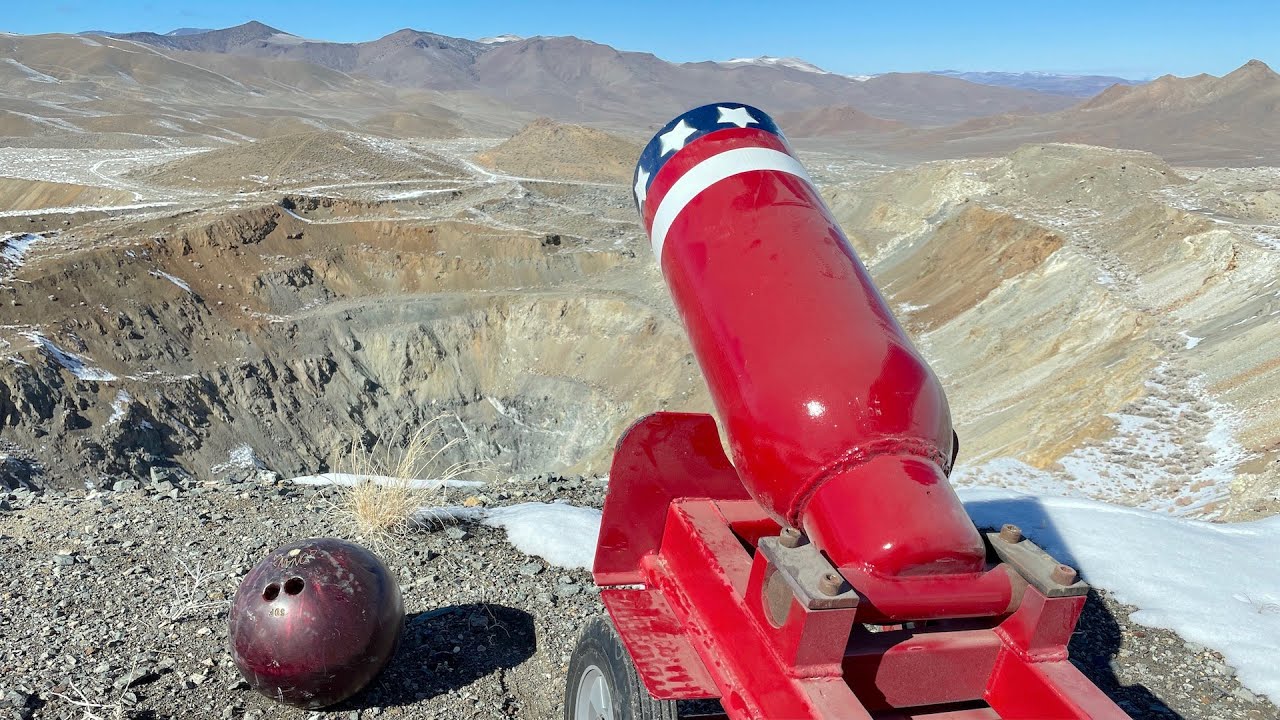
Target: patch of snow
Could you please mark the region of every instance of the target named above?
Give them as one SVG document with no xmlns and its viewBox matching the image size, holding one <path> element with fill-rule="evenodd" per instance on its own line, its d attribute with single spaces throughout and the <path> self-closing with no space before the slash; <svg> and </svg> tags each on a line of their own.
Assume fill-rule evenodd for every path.
<svg viewBox="0 0 1280 720">
<path fill-rule="evenodd" d="M 283 207 L 282 208 L 285 212 L 292 217 L 304 223 L 311 224 L 312 220 L 301 216 L 291 209 Z"/>
<path fill-rule="evenodd" d="M 118 391 L 116 397 L 112 403 L 113 413 L 108 420 L 107 424 L 112 425 L 117 424 L 123 420 L 127 413 L 128 406 L 132 403 L 133 399 L 127 391 L 122 389 Z"/>
<path fill-rule="evenodd" d="M 553 565 L 568 569 L 590 569 L 593 563 L 601 521 L 602 512 L 593 508 L 578 507 L 563 503 L 534 503 L 491 508 L 484 510 L 483 524 L 504 529 L 512 545 L 522 552 L 540 557 Z"/>
<path fill-rule="evenodd" d="M 212 466 L 209 470 L 215 475 L 234 470 L 258 470 L 265 469 L 265 464 L 259 459 L 251 446 L 246 443 L 238 446 L 229 451 L 228 461 Z"/>
<path fill-rule="evenodd" d="M 927 305 L 916 305 L 909 303 L 900 303 L 897 307 L 897 312 L 902 315 L 908 315 L 928 307 Z"/>
<path fill-rule="evenodd" d="M 189 293 L 193 293 L 192 289 L 186 282 L 179 278 L 166 272 L 157 270 L 155 271 L 150 271 L 150 275 L 166 279 L 178 287 Z"/>
<path fill-rule="evenodd" d="M 95 41 L 87 37 L 83 36 L 77 36 L 77 39 L 84 44 L 93 47 L 102 47 L 102 44 Z"/>
<path fill-rule="evenodd" d="M 442 487 L 453 488 L 471 488 L 484 486 L 484 482 L 452 479 L 414 479 L 385 476 L 342 473 L 323 473 L 323 474 L 295 477 L 290 480 L 296 484 L 312 486 L 336 486 L 351 487 L 363 482 L 370 482 L 382 486 L 392 486 L 407 485 L 410 489 L 421 490 L 437 489 Z"/>
<path fill-rule="evenodd" d="M 109 206 L 72 206 L 56 207 L 27 210 L 20 210 L 0 211 L 0 217 L 17 217 L 33 215 L 58 214 L 71 214 L 83 212 L 105 212 L 167 207 L 177 205 L 177 202 L 154 202 L 150 203 L 143 203 Z"/>
<path fill-rule="evenodd" d="M 872 79 L 875 75 L 851 75 L 834 73 L 802 59 L 794 57 L 783 57 L 762 56 L 753 58 L 736 58 L 725 61 L 718 61 L 718 65 L 733 66 L 752 65 L 766 67 L 782 67 L 820 75 L 837 75 L 853 81 L 862 82 Z"/>
<path fill-rule="evenodd" d="M 452 507 L 425 507 L 418 510 L 413 517 L 420 522 L 438 522 L 449 520 L 478 522 L 491 527 L 500 527 L 506 531 L 509 542 L 519 551 L 542 558 L 552 565 L 568 569 L 590 569 L 593 564 L 602 515 L 601 511 L 593 508 L 579 507 L 558 501 L 553 503 L 536 502 L 490 508 Z"/>
<path fill-rule="evenodd" d="M 1117 601 L 1139 608 L 1130 619 L 1144 625 L 1172 630 L 1184 639 L 1217 650 L 1237 672 L 1238 679 L 1253 691 L 1280 702 L 1280 661 L 1274 649 L 1280 645 L 1280 575 L 1275 572 L 1275 548 L 1280 547 L 1280 516 L 1248 523 L 1220 524 L 1190 520 L 1077 498 L 1035 497 L 1002 490 L 964 489 L 958 492 L 972 518 L 980 527 L 995 528 L 1006 522 L 1020 525 L 1025 535 L 1063 562 L 1078 568 L 1085 581 L 1109 591 Z"/>
<path fill-rule="evenodd" d="M 1257 231 L 1254 235 L 1254 240 L 1259 244 L 1268 249 L 1273 250 L 1280 251 L 1280 235 L 1262 231 Z"/>
<path fill-rule="evenodd" d="M 28 79 L 34 82 L 57 84 L 61 83 L 60 79 L 39 72 L 23 64 L 12 58 L 1 58 L 0 62 L 4 62 L 14 67 L 27 76 Z"/>
<path fill-rule="evenodd" d="M 43 239 L 41 236 L 32 234 L 21 234 L 0 238 L 0 259 L 12 268 L 21 267 L 24 263 L 24 256 L 33 244 Z"/>
<path fill-rule="evenodd" d="M 377 196 L 377 200 L 388 201 L 403 200 L 412 199 L 429 195 L 455 192 L 460 190 L 460 188 L 452 187 L 447 188 L 433 189 L 423 189 L 381 194 Z"/>
<path fill-rule="evenodd" d="M 475 42 L 488 45 L 522 41 L 525 38 L 512 34 L 504 34 L 503 35 L 493 36 L 479 39 Z"/>
<path fill-rule="evenodd" d="M 37 332 L 25 332 L 24 335 L 61 366 L 81 380 L 101 382 L 110 382 L 119 379 L 115 375 L 103 369 L 90 365 L 86 358 L 70 352 L 63 349 Z"/>
<path fill-rule="evenodd" d="M 1194 337 L 1183 331 L 1179 333 L 1187 341 L 1184 349 L 1193 349 L 1205 338 L 1201 337 Z"/>
<path fill-rule="evenodd" d="M 741 65 L 748 64 L 753 65 L 783 67 L 817 74 L 828 75 L 832 73 L 802 59 L 793 57 L 783 57 L 762 56 L 754 58 L 737 58 L 719 63 L 726 65 Z"/>
</svg>

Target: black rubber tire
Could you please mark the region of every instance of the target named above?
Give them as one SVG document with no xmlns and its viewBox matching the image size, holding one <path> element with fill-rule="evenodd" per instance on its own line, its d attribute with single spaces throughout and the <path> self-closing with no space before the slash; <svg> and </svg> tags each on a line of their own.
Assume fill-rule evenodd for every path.
<svg viewBox="0 0 1280 720">
<path fill-rule="evenodd" d="M 650 696 L 639 679 L 633 662 L 621 641 L 611 621 L 605 617 L 597 617 L 590 620 L 581 633 L 569 665 L 564 704 L 564 720 L 599 720 L 593 717 L 581 717 L 574 714 L 580 686 L 588 670 L 594 666 L 600 670 L 608 687 L 613 704 L 614 720 L 678 720 L 676 701 L 658 701 Z"/>
</svg>

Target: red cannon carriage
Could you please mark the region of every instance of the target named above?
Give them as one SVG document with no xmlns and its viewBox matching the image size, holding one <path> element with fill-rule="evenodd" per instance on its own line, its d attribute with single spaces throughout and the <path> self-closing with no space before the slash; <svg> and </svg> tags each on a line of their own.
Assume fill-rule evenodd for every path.
<svg viewBox="0 0 1280 720">
<path fill-rule="evenodd" d="M 958 450 L 945 395 L 935 375 L 906 337 L 774 122 L 758 109 L 731 102 L 692 109 L 666 125 L 645 148 L 634 178 L 638 208 L 718 412 L 733 462 L 710 415 L 656 413 L 633 424 L 617 445 L 593 570 L 609 615 L 586 627 L 571 665 L 565 712 L 567 720 L 676 718 L 675 701 L 716 697 L 728 719 L 1038 720 L 1128 717 L 1068 662 L 1067 647 L 1089 587 L 1010 526 L 984 537 L 973 525 L 947 479 Z"/>
</svg>

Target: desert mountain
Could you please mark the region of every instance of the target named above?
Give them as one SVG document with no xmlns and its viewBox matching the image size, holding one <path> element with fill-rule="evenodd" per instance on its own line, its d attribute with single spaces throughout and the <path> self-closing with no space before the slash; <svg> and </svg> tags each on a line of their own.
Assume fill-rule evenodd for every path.
<svg viewBox="0 0 1280 720">
<path fill-rule="evenodd" d="M 1147 84 L 1136 86 L 1114 86 L 1094 98 L 1068 110 L 1036 116 L 1010 116 L 973 121 L 914 140 L 964 154 L 1003 152 L 1027 140 L 1083 143 L 1156 152 L 1170 161 L 1192 164 L 1260 165 L 1280 159 L 1280 76 L 1263 62 L 1254 59 L 1222 78 L 1204 74 L 1187 78 L 1165 76 Z"/>
<path fill-rule="evenodd" d="M 289 44 L 302 39 L 256 21 L 252 21 L 241 25 L 229 28 L 199 32 L 159 34 L 150 32 L 108 33 L 109 36 L 171 49 L 201 52 L 234 52 L 245 47 L 252 47 L 271 42 L 273 38 L 279 38 L 278 42 Z"/>
<path fill-rule="evenodd" d="M 119 37 L 58 35 L 26 36 L 0 35 L 0 133 L 4 144 L 98 148 L 168 147 L 172 138 L 191 138 L 199 145 L 213 146 L 257 138 L 322 130 L 364 130 L 384 135 L 441 137 L 459 134 L 456 121 L 470 109 L 499 119 L 476 124 L 487 132 L 515 130 L 525 119 L 517 113 L 493 113 L 483 98 L 448 100 L 459 111 L 443 109 L 439 93 L 396 88 L 312 63 L 224 53 L 167 50 Z"/>
<path fill-rule="evenodd" d="M 553 177 L 587 181 L 628 183 L 642 149 L 638 144 L 594 129 L 558 123 L 547 119 L 539 119 L 499 146 L 476 156 L 476 160 L 482 165 L 525 177 Z"/>
<path fill-rule="evenodd" d="M 1136 82 L 1120 77 L 1096 75 L 1076 75 L 1041 72 L 966 72 L 950 70 L 933 71 L 935 74 L 981 84 L 1009 87 L 1080 98 L 1091 97 L 1114 85 L 1132 85 Z"/>
<path fill-rule="evenodd" d="M 518 108 L 564 120 L 650 125 L 653 117 L 677 113 L 688 107 L 727 98 L 757 104 L 775 113 L 845 103 L 883 117 L 920 125 L 943 125 L 994 113 L 1016 111 L 1046 112 L 1067 107 L 1071 100 L 1038 92 L 984 85 L 933 75 L 913 73 L 884 75 L 865 82 L 782 61 L 721 64 L 712 62 L 674 64 L 647 53 L 619 51 L 611 47 L 573 37 L 502 38 L 502 42 L 478 42 L 405 29 L 371 42 L 347 44 L 306 40 L 254 21 L 234 28 L 178 37 L 134 32 L 119 37 L 172 51 L 218 53 L 299 60 L 342 72 L 368 76 L 391 85 L 440 91 L 473 91 Z"/>
</svg>

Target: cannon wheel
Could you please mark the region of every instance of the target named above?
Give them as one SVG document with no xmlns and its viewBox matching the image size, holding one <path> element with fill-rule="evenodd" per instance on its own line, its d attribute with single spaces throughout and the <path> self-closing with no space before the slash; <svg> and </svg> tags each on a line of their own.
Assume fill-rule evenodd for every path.
<svg viewBox="0 0 1280 720">
<path fill-rule="evenodd" d="M 675 701 L 658 701 L 650 696 L 641 682 L 629 654 L 621 642 L 615 628 L 606 617 L 595 617 L 584 627 L 570 662 L 564 707 L 564 720 L 678 720 Z"/>
</svg>

